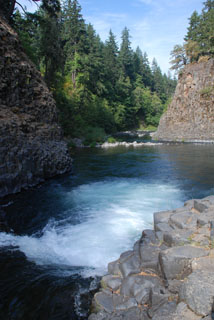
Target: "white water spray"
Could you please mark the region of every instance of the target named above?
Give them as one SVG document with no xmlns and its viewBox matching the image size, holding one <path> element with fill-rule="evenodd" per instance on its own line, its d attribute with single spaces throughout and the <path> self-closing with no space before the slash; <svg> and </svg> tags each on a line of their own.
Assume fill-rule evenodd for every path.
<svg viewBox="0 0 214 320">
<path fill-rule="evenodd" d="M 34 235 L 30 236 L 17 236 L 10 234 L 0 233 L 0 246 L 17 246 L 26 256 L 30 260 L 39 265 L 57 265 L 78 266 L 86 267 L 86 270 L 93 270 L 94 274 L 101 274 L 105 272 L 107 264 L 111 261 L 118 258 L 123 251 L 131 249 L 134 243 L 140 236 L 143 229 L 148 228 L 152 228 L 153 214 L 156 211 L 171 209 L 182 205 L 182 193 L 178 187 L 169 184 L 147 183 L 139 179 L 117 179 L 82 185 L 64 194 L 64 200 L 68 209 L 65 214 L 71 213 L 62 222 L 50 221 L 42 231 L 42 235 L 39 237 Z M 72 218 L 72 214 L 78 214 L 80 223 L 75 225 L 71 224 Z M 73 210 L 68 210 L 72 203 Z"/>
</svg>

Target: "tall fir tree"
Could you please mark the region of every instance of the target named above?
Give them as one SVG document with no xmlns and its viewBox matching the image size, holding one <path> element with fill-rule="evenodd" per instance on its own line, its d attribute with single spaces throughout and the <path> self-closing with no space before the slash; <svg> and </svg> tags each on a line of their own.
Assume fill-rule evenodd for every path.
<svg viewBox="0 0 214 320">
<path fill-rule="evenodd" d="M 62 36 L 65 42 L 64 49 L 65 63 L 66 71 L 71 73 L 72 82 L 74 87 L 76 87 L 76 79 L 78 71 L 79 62 L 81 54 L 84 52 L 84 48 L 86 33 L 85 23 L 81 13 L 81 7 L 77 0 L 66 0 L 64 2 L 62 15 L 63 19 L 63 32 Z"/>
<path fill-rule="evenodd" d="M 105 79 L 105 84 L 107 91 L 106 93 L 110 100 L 115 101 L 116 97 L 116 85 L 119 78 L 119 66 L 118 53 L 119 51 L 118 46 L 116 42 L 116 38 L 112 31 L 110 29 L 109 34 L 109 36 L 105 43 L 105 45 L 103 49 L 104 67 Z"/>
<path fill-rule="evenodd" d="M 119 60 L 121 64 L 122 70 L 125 76 L 126 77 L 130 77 L 128 78 L 132 80 L 134 79 L 134 75 L 133 56 L 133 49 L 132 51 L 131 46 L 129 30 L 125 27 L 122 32 L 122 36 L 121 38 L 122 40 L 119 55 Z"/>
<path fill-rule="evenodd" d="M 51 14 L 47 10 L 42 10 L 41 14 L 40 23 L 40 27 L 39 50 L 39 55 L 44 66 L 44 78 L 49 88 L 55 87 L 56 76 L 56 72 L 61 69 L 62 61 L 62 50 L 61 46 L 60 27 L 60 22 L 58 17 Z"/>
<path fill-rule="evenodd" d="M 190 18 L 189 19 L 189 26 L 187 30 L 187 34 L 184 39 L 185 41 L 189 41 L 189 40 L 193 41 L 197 41 L 199 36 L 199 28 L 201 19 L 197 11 L 194 11 Z"/>
</svg>

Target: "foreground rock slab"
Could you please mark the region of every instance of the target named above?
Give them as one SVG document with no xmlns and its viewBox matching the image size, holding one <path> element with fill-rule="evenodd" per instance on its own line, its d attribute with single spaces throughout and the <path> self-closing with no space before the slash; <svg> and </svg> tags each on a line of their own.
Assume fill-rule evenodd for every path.
<svg viewBox="0 0 214 320">
<path fill-rule="evenodd" d="M 203 199 L 187 201 L 182 208 L 170 211 L 159 212 L 154 214 L 154 230 L 144 230 L 141 237 L 134 245 L 133 250 L 122 253 L 118 260 L 109 263 L 108 274 L 102 278 L 100 291 L 96 293 L 93 301 L 92 312 L 88 320 L 145 320 L 191 320 L 212 319 L 212 315 L 214 303 L 214 260 L 213 237 L 214 205 L 214 196 L 210 196 Z"/>
</svg>

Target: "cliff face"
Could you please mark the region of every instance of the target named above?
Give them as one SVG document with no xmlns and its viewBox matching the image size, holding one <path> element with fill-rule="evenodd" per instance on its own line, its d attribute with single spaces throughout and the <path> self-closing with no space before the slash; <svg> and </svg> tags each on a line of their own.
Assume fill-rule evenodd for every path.
<svg viewBox="0 0 214 320">
<path fill-rule="evenodd" d="M 23 52 L 16 34 L 0 16 L 0 197 L 8 194 L 17 192 L 24 188 L 38 184 L 45 179 L 65 172 L 71 169 L 71 160 L 65 142 L 62 141 L 62 133 L 60 128 L 57 123 L 57 116 L 55 102 L 42 79 L 39 73 Z"/>
<path fill-rule="evenodd" d="M 158 129 L 154 137 L 160 140 L 194 141 L 195 140 L 214 140 L 214 59 L 211 59 L 206 62 L 202 62 L 191 64 L 186 66 L 180 75 L 173 100 L 166 113 L 161 118 Z"/>
</svg>

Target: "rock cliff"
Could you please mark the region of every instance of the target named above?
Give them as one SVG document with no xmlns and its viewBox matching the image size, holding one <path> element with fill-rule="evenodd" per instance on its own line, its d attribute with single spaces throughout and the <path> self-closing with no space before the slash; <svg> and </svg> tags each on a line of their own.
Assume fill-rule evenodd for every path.
<svg viewBox="0 0 214 320">
<path fill-rule="evenodd" d="M 55 102 L 42 79 L 40 74 L 24 53 L 19 42 L 17 35 L 0 16 L 0 197 L 13 193 L 18 192 L 23 188 L 35 185 L 52 176 L 63 173 L 71 169 L 71 159 L 68 152 L 66 144 L 62 140 L 62 133 L 57 121 L 57 115 Z"/>
<path fill-rule="evenodd" d="M 181 73 L 178 82 L 173 100 L 165 114 L 161 118 L 157 132 L 153 137 L 160 140 L 177 141 L 214 140 L 214 58 L 207 61 L 187 65 Z"/>
</svg>

